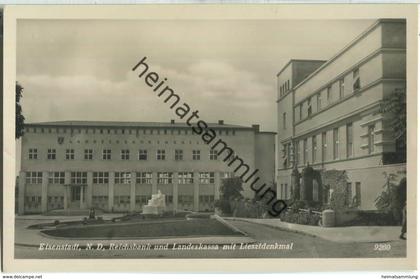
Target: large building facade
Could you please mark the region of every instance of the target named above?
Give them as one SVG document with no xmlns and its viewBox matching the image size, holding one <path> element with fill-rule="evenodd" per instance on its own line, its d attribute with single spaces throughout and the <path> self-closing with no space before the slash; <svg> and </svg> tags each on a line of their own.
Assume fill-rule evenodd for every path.
<svg viewBox="0 0 420 279">
<path fill-rule="evenodd" d="M 64 121 L 26 124 L 21 148 L 21 169 L 18 180 L 18 214 L 41 213 L 56 209 L 80 209 L 95 208 L 110 212 L 128 212 L 141 211 L 143 205 L 158 191 L 166 195 L 167 210 L 181 210 L 208 211 L 213 209 L 213 202 L 219 198 L 219 189 L 223 178 L 235 176 L 236 165 L 229 166 L 224 161 L 226 154 L 212 149 L 187 125 L 173 121 L 168 123 L 114 122 Z M 220 120 L 217 124 L 208 124 L 224 142 L 251 167 L 259 169 L 261 178 L 266 181 L 275 181 L 275 132 L 261 132 L 258 124 L 251 127 L 226 124 Z M 253 197 L 253 193 L 249 186 L 244 184 L 244 193 L 245 197 Z"/>
<path fill-rule="evenodd" d="M 277 99 L 278 121 L 278 161 L 277 184 L 279 198 L 288 199 L 291 195 L 291 172 L 296 165 L 299 171 L 308 164 L 317 170 L 345 170 L 348 177 L 347 190 L 355 207 L 362 209 L 375 209 L 375 200 L 382 190 L 385 183 L 384 172 L 398 174 L 405 172 L 405 163 L 392 160 L 397 152 L 389 116 L 380 112 L 380 103 L 397 90 L 405 90 L 406 84 L 406 25 L 404 20 L 379 20 L 337 54 L 327 61 L 309 60 L 291 60 L 277 75 L 278 86 Z"/>
</svg>

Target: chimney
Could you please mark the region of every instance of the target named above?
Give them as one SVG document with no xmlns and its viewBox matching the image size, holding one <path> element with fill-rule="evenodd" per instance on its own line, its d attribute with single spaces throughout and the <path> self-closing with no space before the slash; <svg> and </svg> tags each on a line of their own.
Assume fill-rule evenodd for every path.
<svg viewBox="0 0 420 279">
<path fill-rule="evenodd" d="M 218 120 L 218 124 L 220 125 L 224 125 L 224 120 Z"/>
<path fill-rule="evenodd" d="M 173 119 L 171 119 L 171 124 L 175 124 L 175 120 Z"/>
<path fill-rule="evenodd" d="M 255 132 L 259 132 L 260 128 L 260 125 L 256 124 L 253 124 L 252 127 L 253 128 Z"/>
</svg>

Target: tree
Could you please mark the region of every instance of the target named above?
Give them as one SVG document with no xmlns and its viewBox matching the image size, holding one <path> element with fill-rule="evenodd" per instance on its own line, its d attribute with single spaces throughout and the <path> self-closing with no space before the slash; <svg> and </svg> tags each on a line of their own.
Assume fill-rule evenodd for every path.
<svg viewBox="0 0 420 279">
<path fill-rule="evenodd" d="M 222 180 L 222 185 L 220 188 L 220 199 L 215 202 L 215 207 L 217 207 L 221 209 L 224 214 L 228 214 L 232 213 L 231 202 L 244 198 L 243 197 L 241 193 L 243 190 L 242 183 L 242 179 L 238 177 L 234 177 L 232 178 L 226 178 Z"/>
<path fill-rule="evenodd" d="M 380 112 L 390 116 L 390 120 L 389 124 L 393 132 L 393 137 L 395 141 L 396 151 L 394 155 L 387 159 L 383 161 L 391 161 L 388 163 L 393 163 L 406 162 L 406 139 L 407 141 L 406 132 L 406 126 L 407 122 L 406 113 L 406 88 L 401 88 L 399 89 L 395 89 L 393 93 L 388 97 L 383 100 L 380 106 Z"/>
<path fill-rule="evenodd" d="M 24 135 L 24 121 L 25 119 L 22 113 L 22 108 L 20 104 L 20 99 L 21 101 L 23 91 L 23 87 L 17 82 L 16 83 L 16 89 L 15 87 L 16 95 L 16 114 L 15 133 L 15 138 L 17 139 Z"/>
<path fill-rule="evenodd" d="M 391 213 L 393 218 L 396 223 L 401 223 L 401 215 L 403 207 L 406 201 L 407 190 L 406 187 L 406 178 L 402 178 L 398 183 L 398 175 L 392 173 L 388 173 L 384 172 L 383 174 L 385 178 L 385 183 L 383 186 L 383 191 L 375 200 L 375 205 L 378 209 L 386 212 Z"/>
<path fill-rule="evenodd" d="M 233 177 L 231 178 L 227 178 L 222 180 L 222 185 L 220 188 L 221 193 L 221 197 L 224 199 L 229 200 L 237 198 L 242 198 L 242 196 L 241 192 L 243 191 L 241 178 L 237 177 Z"/>
</svg>

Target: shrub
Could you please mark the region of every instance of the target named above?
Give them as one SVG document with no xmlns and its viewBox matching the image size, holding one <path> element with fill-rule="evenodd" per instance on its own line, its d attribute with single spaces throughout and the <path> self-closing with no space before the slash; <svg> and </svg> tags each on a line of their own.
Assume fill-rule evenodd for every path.
<svg viewBox="0 0 420 279">
<path fill-rule="evenodd" d="M 232 212 L 231 206 L 229 201 L 224 199 L 218 199 L 220 200 L 216 200 L 214 204 L 215 207 L 220 209 L 224 214 L 231 214 Z"/>
<path fill-rule="evenodd" d="M 312 213 L 310 214 L 307 212 L 294 212 L 289 210 L 284 213 L 283 212 L 280 216 L 281 221 L 298 224 L 307 225 L 318 226 L 321 216 L 317 214 Z"/>
</svg>

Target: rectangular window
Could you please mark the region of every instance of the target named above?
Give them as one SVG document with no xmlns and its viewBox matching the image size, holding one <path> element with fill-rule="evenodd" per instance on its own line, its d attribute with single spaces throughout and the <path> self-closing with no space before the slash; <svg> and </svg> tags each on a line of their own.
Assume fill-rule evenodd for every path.
<svg viewBox="0 0 420 279">
<path fill-rule="evenodd" d="M 296 152 L 295 157 L 296 165 L 299 165 L 300 161 L 300 143 L 301 142 L 297 141 L 295 143 L 295 150 L 296 150 L 295 154 Z"/>
<path fill-rule="evenodd" d="M 42 182 L 42 172 L 26 172 L 26 184 L 41 184 Z"/>
<path fill-rule="evenodd" d="M 131 172 L 115 172 L 115 178 L 114 180 L 115 184 L 130 184 L 131 182 Z"/>
<path fill-rule="evenodd" d="M 317 107 L 317 111 L 318 113 L 321 109 L 321 95 L 319 92 L 316 97 Z"/>
<path fill-rule="evenodd" d="M 344 82 L 344 78 L 343 78 L 339 80 L 339 99 L 342 100 L 340 99 L 344 98 L 344 89 L 345 85 Z"/>
<path fill-rule="evenodd" d="M 48 149 L 47 152 L 47 159 L 50 160 L 55 160 L 56 158 L 56 149 Z"/>
<path fill-rule="evenodd" d="M 283 129 L 286 129 L 286 114 L 284 111 L 283 116 Z"/>
<path fill-rule="evenodd" d="M 147 154 L 147 150 L 143 149 L 140 149 L 138 153 L 138 159 L 141 160 L 147 160 L 148 155 Z"/>
<path fill-rule="evenodd" d="M 83 185 L 87 184 L 87 172 L 71 172 L 71 184 L 76 185 Z"/>
<path fill-rule="evenodd" d="M 151 197 L 147 195 L 137 195 L 136 198 L 135 203 L 137 204 L 144 205 L 148 203 L 148 201 L 149 199 L 150 201 Z"/>
<path fill-rule="evenodd" d="M 283 162 L 283 167 L 286 168 L 287 166 L 287 153 L 286 155 L 287 148 L 287 144 L 284 144 L 283 146 L 282 153 L 282 157 L 285 158 Z"/>
<path fill-rule="evenodd" d="M 172 172 L 158 172 L 158 184 L 172 184 Z"/>
<path fill-rule="evenodd" d="M 299 120 L 302 120 L 303 118 L 303 104 L 302 102 L 299 106 Z"/>
<path fill-rule="evenodd" d="M 87 160 L 92 160 L 93 158 L 93 150 L 91 149 L 85 149 L 84 152 L 84 159 Z"/>
<path fill-rule="evenodd" d="M 200 183 L 203 184 L 214 184 L 215 180 L 214 172 L 200 172 L 199 175 Z"/>
<path fill-rule="evenodd" d="M 360 82 L 359 70 L 358 68 L 353 71 L 353 91 L 358 91 L 360 88 L 361 87 Z"/>
<path fill-rule="evenodd" d="M 175 159 L 176 161 L 180 161 L 183 160 L 183 150 L 178 149 L 176 150 L 175 151 Z"/>
<path fill-rule="evenodd" d="M 107 172 L 93 172 L 93 184 L 108 184 L 109 182 L 109 173 Z"/>
<path fill-rule="evenodd" d="M 234 177 L 233 173 L 229 172 L 222 172 L 221 175 L 221 179 L 232 178 Z"/>
<path fill-rule="evenodd" d="M 303 163 L 306 165 L 308 157 L 308 152 L 307 139 L 304 139 L 303 144 L 303 148 L 304 152 L 303 155 Z"/>
<path fill-rule="evenodd" d="M 346 126 L 346 149 L 347 157 L 352 157 L 353 155 L 353 127 L 352 123 L 348 123 Z"/>
<path fill-rule="evenodd" d="M 354 201 L 354 205 L 357 207 L 361 206 L 361 182 L 356 182 L 355 185 L 355 192 Z"/>
<path fill-rule="evenodd" d="M 210 151 L 209 158 L 210 156 L 210 160 L 216 160 L 218 159 L 218 155 L 216 150 L 211 149 Z"/>
<path fill-rule="evenodd" d="M 339 145 L 339 137 L 338 128 L 334 128 L 333 131 L 333 159 L 338 159 Z"/>
<path fill-rule="evenodd" d="M 178 172 L 178 183 L 181 184 L 193 184 L 194 179 L 193 178 L 193 173 L 191 172 Z"/>
<path fill-rule="evenodd" d="M 375 125 L 371 125 L 369 126 L 368 127 L 368 153 L 370 154 L 374 152 L 374 143 L 375 137 L 374 135 Z"/>
<path fill-rule="evenodd" d="M 327 151 L 326 133 L 327 132 L 323 132 L 322 135 L 322 162 L 326 161 Z"/>
<path fill-rule="evenodd" d="M 165 150 L 161 149 L 159 149 L 158 151 L 157 149 L 157 154 L 156 156 L 157 160 L 165 160 L 166 158 L 166 154 Z"/>
<path fill-rule="evenodd" d="M 152 172 L 137 172 L 136 175 L 136 183 L 139 184 L 152 184 Z"/>
<path fill-rule="evenodd" d="M 327 103 L 330 104 L 331 102 L 331 86 L 328 86 L 327 89 Z"/>
<path fill-rule="evenodd" d="M 51 184 L 64 184 L 65 182 L 65 172 L 49 172 L 48 175 L 48 183 Z"/>
<path fill-rule="evenodd" d="M 346 187 L 345 191 L 346 189 L 345 195 L 346 193 L 345 205 L 352 205 L 352 201 L 353 197 L 352 192 L 352 184 L 353 183 L 349 182 L 346 185 Z"/>
<path fill-rule="evenodd" d="M 311 99 L 310 97 L 307 101 L 307 117 L 310 117 L 312 114 L 312 106 Z"/>
<path fill-rule="evenodd" d="M 201 154 L 200 150 L 193 150 L 192 156 L 193 160 L 200 160 Z"/>
<path fill-rule="evenodd" d="M 288 167 L 292 166 L 291 155 L 291 143 L 288 143 L 287 146 L 287 166 L 290 166 Z"/>
<path fill-rule="evenodd" d="M 181 206 L 185 206 L 192 205 L 193 203 L 193 196 L 191 195 L 180 195 L 179 198 L 179 203 Z"/>
<path fill-rule="evenodd" d="M 121 160 L 129 160 L 130 158 L 130 151 L 128 149 L 124 149 L 122 150 L 121 151 Z"/>
<path fill-rule="evenodd" d="M 315 163 L 317 160 L 317 138 L 316 136 L 312 136 L 312 163 Z"/>
<path fill-rule="evenodd" d="M 103 149 L 102 155 L 102 159 L 105 160 L 111 160 L 111 149 Z"/>
<path fill-rule="evenodd" d="M 31 160 L 36 160 L 38 157 L 38 153 L 36 148 L 30 148 L 28 154 L 28 158 Z"/>
<path fill-rule="evenodd" d="M 280 184 L 280 195 L 281 199 L 284 199 L 285 201 L 284 190 L 284 185 L 282 184 Z"/>
</svg>

